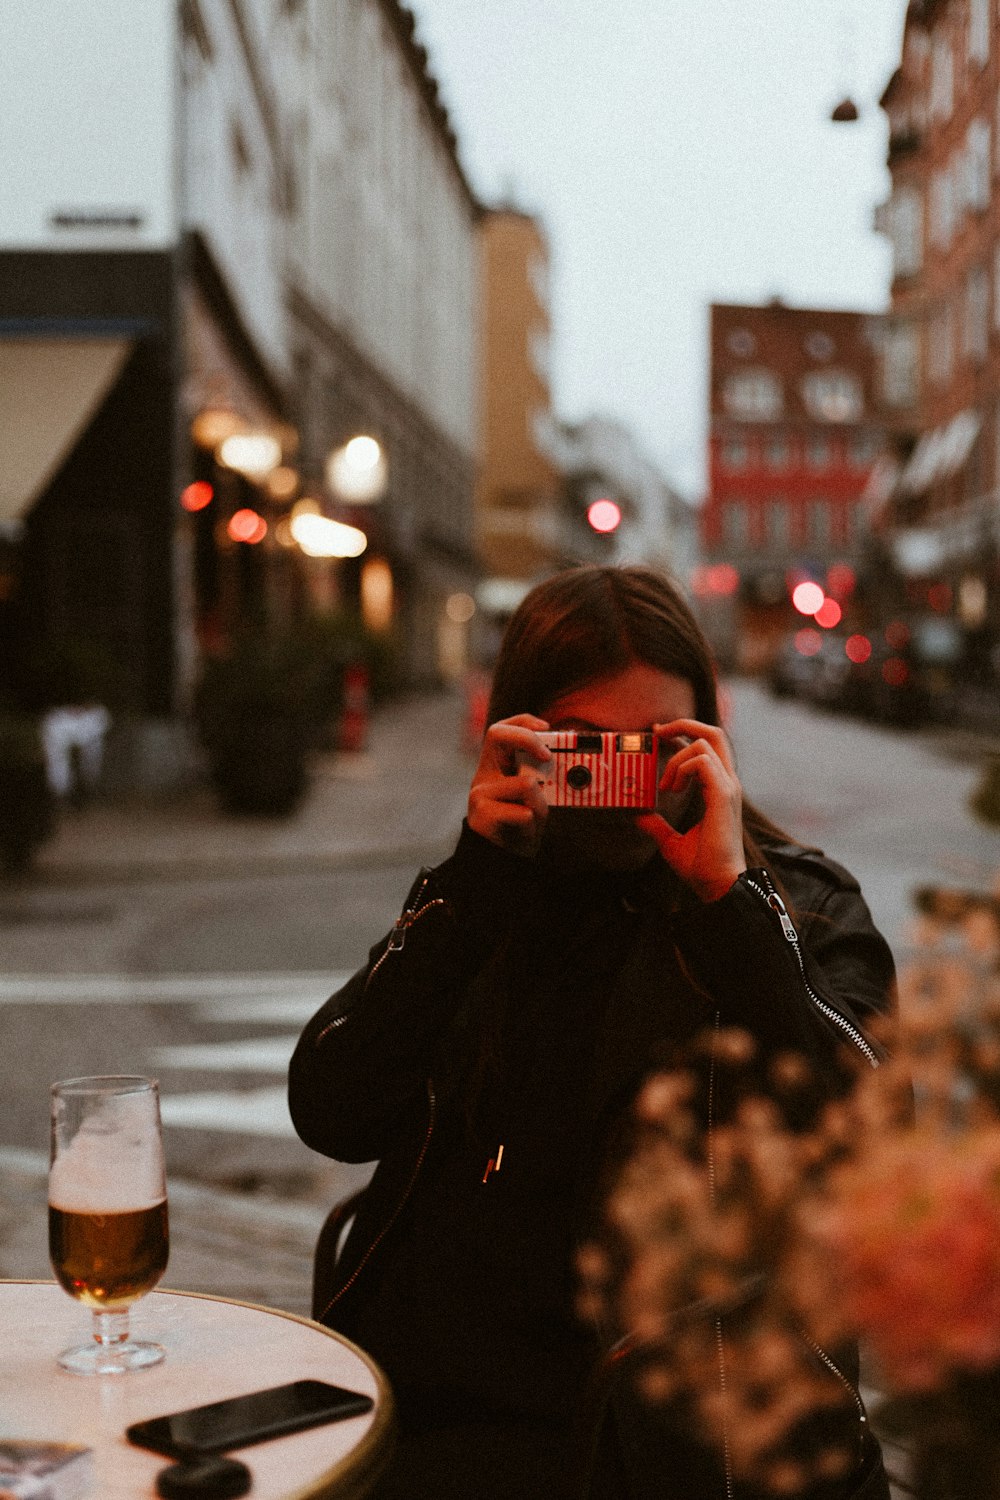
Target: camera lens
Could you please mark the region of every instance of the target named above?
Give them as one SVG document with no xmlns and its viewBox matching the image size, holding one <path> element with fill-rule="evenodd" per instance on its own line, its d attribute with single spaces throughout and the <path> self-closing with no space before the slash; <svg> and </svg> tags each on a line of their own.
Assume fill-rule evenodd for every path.
<svg viewBox="0 0 1000 1500">
<path fill-rule="evenodd" d="M 584 765 L 574 765 L 566 772 L 566 783 L 576 791 L 581 791 L 587 788 L 592 783 L 592 771 Z"/>
</svg>

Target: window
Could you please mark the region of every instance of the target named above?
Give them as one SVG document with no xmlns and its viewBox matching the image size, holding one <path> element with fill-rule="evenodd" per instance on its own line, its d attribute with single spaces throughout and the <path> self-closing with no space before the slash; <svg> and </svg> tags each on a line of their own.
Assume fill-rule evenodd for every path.
<svg viewBox="0 0 1000 1500">
<path fill-rule="evenodd" d="M 736 329 L 731 332 L 727 339 L 727 347 L 731 353 L 741 358 L 751 357 L 756 351 L 757 341 L 751 331 L 744 329 Z"/>
<path fill-rule="evenodd" d="M 965 157 L 965 204 L 973 210 L 981 212 L 989 208 L 991 193 L 991 130 L 989 122 L 978 117 L 970 125 L 967 133 Z"/>
<path fill-rule="evenodd" d="M 744 549 L 749 543 L 749 516 L 747 502 L 743 500 L 732 500 L 723 507 L 722 516 L 723 539 L 726 546 L 735 549 Z"/>
<path fill-rule="evenodd" d="M 809 467 L 817 470 L 827 468 L 831 461 L 831 447 L 829 442 L 824 436 L 817 434 L 809 438 L 806 445 L 806 460 Z"/>
<path fill-rule="evenodd" d="M 967 53 L 970 61 L 983 65 L 989 60 L 990 48 L 990 0 L 970 0 L 967 46 Z"/>
<path fill-rule="evenodd" d="M 965 355 L 978 363 L 985 360 L 988 350 L 989 320 L 989 277 L 985 266 L 975 266 L 967 275 L 965 293 L 963 342 Z"/>
<path fill-rule="evenodd" d="M 942 120 L 950 119 L 954 104 L 954 67 L 952 50 L 949 41 L 941 34 L 934 39 L 932 46 L 931 70 L 930 105 L 931 114 Z"/>
<path fill-rule="evenodd" d="M 766 462 L 769 468 L 776 470 L 784 470 L 789 466 L 790 458 L 790 446 L 787 438 L 782 434 L 777 434 L 770 439 L 766 447 Z"/>
<path fill-rule="evenodd" d="M 764 369 L 754 369 L 731 375 L 726 379 L 723 390 L 723 399 L 726 409 L 732 416 L 749 421 L 761 421 L 774 420 L 780 416 L 783 408 L 783 396 L 781 382 L 772 372 Z"/>
<path fill-rule="evenodd" d="M 923 255 L 923 196 L 919 189 L 913 186 L 902 186 L 894 193 L 889 206 L 889 232 L 893 249 L 894 263 L 894 274 L 899 277 L 917 274 L 922 267 Z"/>
<path fill-rule="evenodd" d="M 882 383 L 884 399 L 889 407 L 908 408 L 916 404 L 919 394 L 919 332 L 915 323 L 897 322 L 889 327 L 885 336 L 882 354 Z M 998 248 L 998 274 L 1000 274 L 1000 248 Z"/>
<path fill-rule="evenodd" d="M 871 466 L 880 452 L 882 447 L 881 439 L 877 433 L 870 431 L 861 431 L 852 435 L 849 443 L 848 454 L 850 463 L 853 468 L 860 470 L 865 470 Z"/>
<path fill-rule="evenodd" d="M 786 549 L 791 543 L 791 515 L 789 505 L 783 497 L 775 496 L 765 505 L 765 524 L 767 541 L 773 548 Z"/>
<path fill-rule="evenodd" d="M 747 467 L 749 460 L 749 448 L 746 440 L 741 437 L 729 437 L 722 443 L 722 465 L 729 470 L 741 470 Z"/>
<path fill-rule="evenodd" d="M 851 373 L 842 369 L 810 373 L 802 380 L 802 394 L 808 412 L 814 419 L 833 422 L 856 421 L 863 415 L 864 399 L 860 381 Z"/>
<path fill-rule="evenodd" d="M 950 244 L 954 232 L 956 216 L 953 179 L 951 169 L 947 167 L 934 172 L 931 183 L 931 235 L 934 243 L 941 248 L 947 248 Z"/>
<path fill-rule="evenodd" d="M 829 500 L 816 498 L 809 502 L 807 510 L 809 542 L 820 547 L 828 546 L 832 537 L 832 508 Z"/>
<path fill-rule="evenodd" d="M 930 339 L 928 355 L 928 373 L 931 383 L 938 385 L 945 384 L 950 380 L 954 366 L 954 318 L 950 305 L 945 305 L 937 310 L 932 317 L 930 327 Z"/>
</svg>

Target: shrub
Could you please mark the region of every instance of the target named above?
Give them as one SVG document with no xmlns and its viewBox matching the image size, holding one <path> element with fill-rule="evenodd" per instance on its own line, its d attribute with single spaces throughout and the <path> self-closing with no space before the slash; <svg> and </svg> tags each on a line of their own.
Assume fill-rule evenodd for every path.
<svg viewBox="0 0 1000 1500">
<path fill-rule="evenodd" d="M 0 829 L 0 864 L 9 874 L 21 873 L 28 867 L 37 848 L 53 831 L 55 819 L 55 799 L 48 782 L 43 748 L 37 721 L 26 714 L 7 712 L 0 714 Z"/>
</svg>

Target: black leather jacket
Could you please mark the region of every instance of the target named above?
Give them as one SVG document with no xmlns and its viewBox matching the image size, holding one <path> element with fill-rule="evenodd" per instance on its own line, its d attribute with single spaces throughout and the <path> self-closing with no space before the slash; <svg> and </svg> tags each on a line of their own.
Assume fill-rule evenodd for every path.
<svg viewBox="0 0 1000 1500">
<path fill-rule="evenodd" d="M 538 1276 L 552 1285 L 548 1303 L 535 1304 L 530 1315 L 555 1322 L 556 1272 L 546 1272 L 544 1196 L 558 1179 L 536 1186 L 536 1196 L 493 1221 L 464 1260 L 448 1261 L 448 1236 L 468 1234 L 466 1210 L 492 1181 L 517 1194 L 517 1128 L 500 1172 L 492 1177 L 510 1113 L 528 1113 L 521 1137 L 562 1151 L 572 1190 L 553 1212 L 573 1219 L 565 1243 L 567 1261 L 599 1193 L 601 1157 L 645 1075 L 713 1023 L 751 1031 L 764 1057 L 793 1050 L 809 1058 L 820 1090 L 842 1087 L 844 1045 L 867 1066 L 876 1066 L 881 1053 L 868 1028 L 892 1006 L 893 962 L 850 873 L 818 852 L 778 843 L 767 849 L 767 866 L 745 872 L 722 899 L 705 905 L 679 888 L 659 857 L 640 878 L 585 888 L 496 847 L 465 828 L 454 855 L 437 869 L 421 872 L 391 933 L 371 951 L 368 963 L 308 1023 L 291 1062 L 289 1107 L 305 1144 L 340 1161 L 380 1162 L 331 1279 L 317 1288 L 316 1315 L 369 1345 L 380 1340 L 379 1306 L 392 1302 L 396 1322 L 420 1315 L 427 1293 L 400 1300 L 398 1281 L 413 1274 L 405 1246 L 429 1213 L 445 1249 L 429 1252 L 461 1283 L 470 1254 L 483 1255 L 483 1282 L 493 1276 L 507 1298 L 516 1297 L 517 1267 L 505 1262 L 505 1226 L 534 1213 L 539 1236 Z M 549 1029 L 547 1046 L 560 1050 L 559 1035 L 579 1048 L 572 1077 L 532 1087 L 530 1102 L 512 1105 L 503 1070 L 513 1056 L 521 1073 L 530 1065 L 531 1021 L 511 1053 L 498 1045 L 500 1092 L 485 1085 L 481 1041 L 498 1013 L 514 1016 L 545 1001 L 531 995 L 532 973 L 545 960 L 545 995 L 558 992 L 565 975 L 561 1031 Z M 517 1355 L 486 1335 L 478 1366 L 490 1368 L 480 1387 L 478 1370 L 446 1371 L 451 1397 L 464 1378 L 476 1402 L 498 1419 L 565 1419 L 556 1394 L 561 1376 L 516 1379 Z M 577 1395 L 583 1355 L 567 1333 L 564 1386 Z M 371 1349 L 405 1387 L 406 1351 Z M 693 1476 L 677 1493 L 690 1497 L 728 1492 Z M 465 1131 L 470 1100 L 501 1100 Z M 568 1116 L 576 1146 L 559 1145 L 559 1128 Z M 490 1371 L 507 1361 L 514 1389 Z M 524 1410 L 514 1408 L 528 1384 L 538 1388 Z"/>
</svg>

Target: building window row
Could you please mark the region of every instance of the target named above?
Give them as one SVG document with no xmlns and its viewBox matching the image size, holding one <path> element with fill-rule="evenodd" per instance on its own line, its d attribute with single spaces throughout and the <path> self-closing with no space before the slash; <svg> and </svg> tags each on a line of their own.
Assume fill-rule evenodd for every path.
<svg viewBox="0 0 1000 1500">
<path fill-rule="evenodd" d="M 758 445 L 740 434 L 725 437 L 720 444 L 719 459 L 722 469 L 733 472 L 743 471 L 760 464 L 773 471 L 783 471 L 802 466 L 815 471 L 847 465 L 854 469 L 863 471 L 871 466 L 883 446 L 880 435 L 876 431 L 863 429 L 846 436 L 815 432 L 800 440 L 781 432 L 769 436 Z"/>
<path fill-rule="evenodd" d="M 757 503 L 742 499 L 729 500 L 721 506 L 721 537 L 724 547 L 735 553 L 755 548 L 771 548 L 782 552 L 803 544 L 823 547 L 860 536 L 863 524 L 860 502 L 849 505 L 821 497 L 797 503 L 776 495 L 767 502 Z"/>
<path fill-rule="evenodd" d="M 992 131 L 988 121 L 980 117 L 970 123 L 964 143 L 955 149 L 949 162 L 934 173 L 931 179 L 930 234 L 932 243 L 940 249 L 948 249 L 967 211 L 982 213 L 989 207 L 991 199 Z"/>
</svg>

